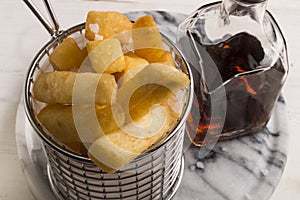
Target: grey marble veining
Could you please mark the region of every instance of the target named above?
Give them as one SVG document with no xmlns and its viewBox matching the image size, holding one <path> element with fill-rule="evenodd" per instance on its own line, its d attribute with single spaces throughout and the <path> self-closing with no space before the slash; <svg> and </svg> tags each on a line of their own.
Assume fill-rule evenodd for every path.
<svg viewBox="0 0 300 200">
<path fill-rule="evenodd" d="M 288 137 L 286 109 L 284 100 L 281 96 L 276 104 L 272 117 L 268 124 L 267 129 L 261 132 L 231 140 L 220 142 L 211 150 L 191 146 L 188 141 L 184 148 L 184 154 L 185 162 L 183 179 L 174 199 L 177 200 L 262 200 L 269 199 L 280 179 L 286 163 L 287 155 L 287 143 Z M 31 138 L 26 138 L 26 134 L 32 133 L 30 128 L 26 122 L 24 112 L 21 105 L 18 115 L 16 131 L 19 154 L 24 172 L 31 188 L 38 199 L 48 199 L 51 192 L 44 169 L 43 162 L 37 162 L 41 159 L 40 146 L 29 146 L 26 142 Z M 158 23 L 160 30 L 175 42 L 177 26 L 186 16 L 178 13 L 154 12 L 134 12 L 126 14 L 132 21 L 143 15 L 152 14 Z"/>
<path fill-rule="evenodd" d="M 232 140 L 220 142 L 203 158 L 200 149 L 196 147 L 189 147 L 185 152 L 185 169 L 183 181 L 175 199 L 207 199 L 212 200 L 216 199 L 237 200 L 243 199 L 248 200 L 260 200 L 269 199 L 277 185 L 282 175 L 287 158 L 287 143 L 288 137 L 285 105 L 282 101 L 278 101 L 271 119 L 266 129 L 258 133 Z"/>
</svg>

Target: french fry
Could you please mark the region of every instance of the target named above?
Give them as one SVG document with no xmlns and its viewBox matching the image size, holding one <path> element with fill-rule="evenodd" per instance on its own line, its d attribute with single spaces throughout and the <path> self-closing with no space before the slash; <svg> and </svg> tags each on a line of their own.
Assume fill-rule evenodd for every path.
<svg viewBox="0 0 300 200">
<path fill-rule="evenodd" d="M 34 84 L 33 89 L 33 94 L 36 99 L 42 102 L 53 104 L 57 103 L 64 104 L 92 104 L 94 103 L 100 105 L 110 105 L 114 102 L 116 97 L 115 90 L 117 86 L 115 80 L 114 76 L 109 74 L 85 73 L 65 72 L 59 71 L 54 72 L 41 73 Z"/>
<path fill-rule="evenodd" d="M 179 114 L 175 113 L 166 106 L 161 106 L 164 108 L 162 109 L 158 107 L 153 108 L 153 114 L 149 114 L 146 116 L 135 122 L 136 124 L 135 126 L 131 123 L 126 125 L 119 130 L 106 135 L 96 140 L 91 146 L 88 151 L 88 154 L 92 161 L 96 164 L 102 169 L 108 173 L 113 173 L 120 169 L 131 161 L 140 154 L 148 149 L 169 131 L 173 128 L 175 122 L 176 122 Z M 138 137 L 133 135 L 132 133 L 136 132 L 136 126 L 144 127 L 143 133 L 152 133 L 152 135 L 143 135 L 143 137 Z M 160 124 L 159 129 L 156 129 L 151 126 L 156 124 Z"/>
<path fill-rule="evenodd" d="M 134 49 L 137 50 L 147 48 L 154 48 L 163 49 L 163 45 L 162 38 L 155 22 L 152 16 L 150 15 L 146 15 L 136 20 L 132 27 L 132 34 Z"/>
<path fill-rule="evenodd" d="M 129 32 L 130 31 L 132 27 L 132 23 L 131 22 L 127 17 L 122 14 L 118 12 L 112 11 L 100 12 L 102 11 L 90 11 L 87 16 L 85 29 L 86 31 L 85 35 L 87 39 L 92 40 L 96 40 L 107 39 L 121 33 L 125 31 Z"/>
<path fill-rule="evenodd" d="M 119 129 L 119 124 L 120 126 L 124 125 L 125 119 L 124 115 L 120 111 L 114 116 L 112 112 L 112 108 L 108 106 L 95 106 L 83 106 L 81 105 L 75 108 L 72 106 L 67 106 L 59 104 L 55 104 L 47 106 L 40 111 L 37 117 L 43 126 L 59 141 L 76 152 L 84 152 L 85 148 L 83 144 L 84 142 L 86 147 L 87 145 L 92 143 L 104 133 L 108 134 Z M 95 112 L 96 116 L 95 120 L 97 124 L 102 128 L 103 133 L 99 129 L 98 131 L 96 126 L 91 119 L 93 116 L 91 111 Z"/>
<path fill-rule="evenodd" d="M 111 38 L 103 41 L 92 41 L 88 43 L 87 44 L 87 50 L 89 54 L 88 55 L 94 69 L 97 73 L 111 73 L 120 72 L 124 70 L 126 66 L 120 42 L 116 39 L 115 38 Z"/>
<path fill-rule="evenodd" d="M 170 52 L 163 49 L 155 48 L 147 48 L 143 49 L 138 49 L 135 51 L 138 56 L 145 59 L 150 63 L 160 63 L 171 66 L 175 66 L 174 59 L 171 53 Z"/>
<path fill-rule="evenodd" d="M 49 60 L 55 70 L 63 71 L 67 71 L 72 69 L 73 68 L 79 68 L 82 63 L 87 56 L 87 53 L 85 47 L 84 49 L 80 49 L 74 39 L 70 38 L 66 38 L 61 44 L 56 47 L 49 57 Z"/>
<path fill-rule="evenodd" d="M 129 56 L 125 55 L 126 68 L 124 69 L 124 73 L 126 73 L 132 69 L 133 69 L 140 66 L 144 66 L 149 64 L 147 60 L 144 59 L 137 56 Z"/>
<path fill-rule="evenodd" d="M 163 41 L 156 24 L 152 16 L 151 15 L 147 15 L 147 16 L 140 17 L 133 25 L 133 31 L 132 35 L 133 39 L 133 43 L 136 55 L 147 60 L 150 63 L 163 63 L 167 65 L 174 66 L 174 61 L 173 57 L 170 52 L 166 51 L 163 46 Z"/>
<path fill-rule="evenodd" d="M 122 83 L 122 86 L 118 90 L 117 98 L 117 102 L 121 105 L 122 108 L 128 108 L 130 116 L 133 120 L 137 120 L 149 112 L 149 110 L 153 105 L 157 104 L 161 104 L 165 102 L 168 98 L 181 89 L 185 88 L 189 85 L 190 81 L 186 75 L 173 67 L 162 64 L 154 63 L 156 64 L 150 64 L 139 71 L 130 79 Z M 128 121 L 129 116 L 126 116 Z"/>
<path fill-rule="evenodd" d="M 121 72 L 115 73 L 114 75 L 116 78 L 116 80 L 119 80 L 126 74 L 130 71 L 141 66 L 145 66 L 149 64 L 148 61 L 135 55 L 136 56 L 131 56 L 125 55 L 124 58 L 125 58 L 126 68 Z"/>
<path fill-rule="evenodd" d="M 130 113 L 132 120 L 137 120 L 148 113 L 151 107 L 156 104 L 160 104 L 164 103 L 167 99 L 173 95 L 172 91 L 169 89 L 163 86 L 156 84 L 147 84 L 137 89 L 133 94 L 131 98 L 129 103 Z"/>
<path fill-rule="evenodd" d="M 83 153 L 83 155 L 86 151 L 77 133 L 76 128 L 74 125 L 71 106 L 65 106 L 57 104 L 53 104 L 55 105 L 50 105 L 46 107 L 40 111 L 37 117 L 40 122 L 51 134 L 57 140 L 74 151 L 78 153 Z"/>
</svg>

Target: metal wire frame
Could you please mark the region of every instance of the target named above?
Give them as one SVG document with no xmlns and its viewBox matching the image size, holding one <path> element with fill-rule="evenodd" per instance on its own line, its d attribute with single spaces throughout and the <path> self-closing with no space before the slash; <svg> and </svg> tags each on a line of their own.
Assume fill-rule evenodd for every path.
<svg viewBox="0 0 300 200">
<path fill-rule="evenodd" d="M 50 163 L 48 171 L 51 184 L 55 193 L 64 199 L 167 199 L 175 192 L 174 187 L 179 183 L 175 182 L 181 179 L 179 176 L 182 169 L 182 159 L 181 155 L 182 143 L 182 135 L 178 133 L 177 137 L 172 138 L 165 146 L 170 149 L 161 148 L 159 151 L 169 152 L 169 155 L 159 153 L 161 160 L 160 165 L 156 170 L 153 166 L 157 164 L 150 161 L 158 158 L 154 155 L 151 155 L 151 160 L 145 162 L 149 163 L 149 167 L 144 168 L 145 164 L 139 166 L 138 163 L 131 163 L 130 165 L 131 170 L 119 172 L 115 174 L 106 174 L 97 167 L 95 165 L 92 169 L 89 165 L 87 170 L 84 165 L 81 167 L 75 166 L 71 164 L 74 160 L 67 158 L 59 153 L 54 153 L 52 149 L 47 146 L 45 148 L 48 156 L 52 156 L 49 159 Z M 87 176 L 86 170 L 87 171 L 97 172 L 96 176 Z M 64 165 L 60 164 L 61 160 L 67 161 Z M 170 157 L 167 161 L 162 159 L 166 157 Z M 66 165 L 68 163 L 71 165 Z"/>
</svg>

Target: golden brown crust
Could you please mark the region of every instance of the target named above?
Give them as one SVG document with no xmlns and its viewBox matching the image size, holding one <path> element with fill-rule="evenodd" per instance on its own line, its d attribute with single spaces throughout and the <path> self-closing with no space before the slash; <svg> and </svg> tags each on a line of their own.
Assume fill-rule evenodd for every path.
<svg viewBox="0 0 300 200">
<path fill-rule="evenodd" d="M 171 53 L 170 52 L 163 49 L 155 48 L 146 48 L 142 49 L 137 49 L 135 52 L 138 56 L 145 59 L 150 63 L 162 63 L 171 66 L 175 66 L 174 59 Z"/>
<path fill-rule="evenodd" d="M 157 25 L 152 15 L 147 15 L 140 17 L 136 20 L 132 26 L 132 30 L 133 29 L 148 27 L 152 27 L 156 28 L 157 26 Z"/>
</svg>

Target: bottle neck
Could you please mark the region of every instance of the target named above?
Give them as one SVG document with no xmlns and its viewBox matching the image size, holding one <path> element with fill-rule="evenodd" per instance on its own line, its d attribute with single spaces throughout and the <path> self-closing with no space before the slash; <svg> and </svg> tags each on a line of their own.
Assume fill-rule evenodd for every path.
<svg viewBox="0 0 300 200">
<path fill-rule="evenodd" d="M 259 23 L 262 23 L 265 13 L 267 4 L 267 0 L 223 0 L 221 5 L 222 13 L 224 17 L 229 16 L 242 17 L 247 16 L 256 21 Z"/>
</svg>

